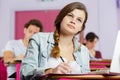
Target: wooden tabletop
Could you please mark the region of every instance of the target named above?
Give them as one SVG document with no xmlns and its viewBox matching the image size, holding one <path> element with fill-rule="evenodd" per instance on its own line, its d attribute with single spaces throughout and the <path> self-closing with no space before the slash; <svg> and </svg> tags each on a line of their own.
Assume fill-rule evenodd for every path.
<svg viewBox="0 0 120 80">
<path fill-rule="evenodd" d="M 90 62 L 111 62 L 111 59 L 96 59 L 94 60 L 90 60 Z"/>
<path fill-rule="evenodd" d="M 99 79 L 106 80 L 110 80 L 113 79 L 111 80 L 120 79 L 120 75 L 104 74 L 49 74 L 45 77 L 47 77 L 47 79 L 52 79 L 50 80 L 55 79 Z M 39 80 L 41 80 L 40 78 Z"/>
<path fill-rule="evenodd" d="M 111 63 L 111 59 L 97 59 L 95 60 L 90 60 L 90 65 L 91 71 L 98 70 L 99 69 L 110 68 Z"/>
</svg>

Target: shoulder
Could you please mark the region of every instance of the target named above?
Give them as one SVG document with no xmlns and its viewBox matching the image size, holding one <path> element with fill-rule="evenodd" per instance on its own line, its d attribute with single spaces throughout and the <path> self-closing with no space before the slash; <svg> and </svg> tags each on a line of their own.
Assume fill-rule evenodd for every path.
<svg viewBox="0 0 120 80">
<path fill-rule="evenodd" d="M 76 37 L 74 37 L 74 42 L 75 50 L 81 51 L 85 51 L 88 52 L 88 48 L 84 45 L 80 43 Z"/>
<path fill-rule="evenodd" d="M 96 53 L 99 53 L 97 54 L 102 53 L 100 51 L 96 50 Z"/>
<path fill-rule="evenodd" d="M 88 60 L 90 60 L 89 53 L 90 55 L 90 52 L 86 46 L 82 44 L 81 45 L 81 53 L 82 55 L 87 57 Z"/>
<path fill-rule="evenodd" d="M 52 35 L 53 37 L 53 33 L 51 32 L 52 33 L 48 32 L 50 33 L 44 32 L 40 32 L 32 36 L 32 39 L 31 37 L 30 41 L 33 40 L 38 43 L 43 43 L 47 42 L 50 38 Z"/>
<path fill-rule="evenodd" d="M 51 33 L 47 32 L 38 32 L 40 33 L 36 33 L 36 34 L 31 37 L 33 38 L 44 38 L 48 37 Z"/>
<path fill-rule="evenodd" d="M 85 45 L 81 44 L 81 49 L 85 50 L 89 50 L 88 49 Z"/>
<path fill-rule="evenodd" d="M 4 50 L 9 50 L 13 51 L 14 48 L 17 48 L 18 45 L 21 44 L 22 40 L 11 40 L 7 42 L 5 46 Z"/>
<path fill-rule="evenodd" d="M 90 53 L 90 52 L 86 46 L 82 44 L 81 45 L 81 53 L 83 53 L 87 55 L 91 54 Z"/>
<path fill-rule="evenodd" d="M 97 50 L 96 49 L 96 54 L 100 54 L 101 56 L 101 52 Z"/>
<path fill-rule="evenodd" d="M 22 39 L 18 39 L 20 40 L 11 40 L 6 43 L 8 44 L 16 44 L 22 42 Z"/>
</svg>

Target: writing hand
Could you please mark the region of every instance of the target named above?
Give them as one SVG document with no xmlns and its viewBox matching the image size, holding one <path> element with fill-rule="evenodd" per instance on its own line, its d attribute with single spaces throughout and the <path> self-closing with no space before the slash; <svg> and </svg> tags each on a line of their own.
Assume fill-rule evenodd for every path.
<svg viewBox="0 0 120 80">
<path fill-rule="evenodd" d="M 53 69 L 53 73 L 60 74 L 67 74 L 72 72 L 72 68 L 70 67 L 68 63 L 64 62 L 60 64 L 55 68 Z"/>
</svg>

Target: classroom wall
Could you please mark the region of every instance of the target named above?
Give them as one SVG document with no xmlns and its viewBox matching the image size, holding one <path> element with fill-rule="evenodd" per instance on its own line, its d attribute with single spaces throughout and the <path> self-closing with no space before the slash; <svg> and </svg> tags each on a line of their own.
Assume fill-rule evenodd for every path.
<svg viewBox="0 0 120 80">
<path fill-rule="evenodd" d="M 0 40 L 0 51 L 1 49 L 1 52 L 5 45 L 8 40 L 14 39 L 15 35 L 15 11 L 21 11 L 38 10 L 53 10 L 60 9 L 65 5 L 71 2 L 79 1 L 83 2 L 86 6 L 87 7 L 89 16 L 88 19 L 86 26 L 86 28 L 84 32 L 84 35 L 86 35 L 86 33 L 92 31 L 96 33 L 100 38 L 99 43 L 97 45 L 96 49 L 100 50 L 102 53 L 104 58 L 112 58 L 114 47 L 116 36 L 118 30 L 117 21 L 117 13 L 116 4 L 116 0 L 54 0 L 51 2 L 42 2 L 39 0 L 5 0 L 0 0 L 0 26 L 1 24 L 0 35 L 1 39 Z M 3 55 L 2 52 L 0 53 L 1 57 Z M 22 25 L 21 27 L 23 27 Z"/>
</svg>

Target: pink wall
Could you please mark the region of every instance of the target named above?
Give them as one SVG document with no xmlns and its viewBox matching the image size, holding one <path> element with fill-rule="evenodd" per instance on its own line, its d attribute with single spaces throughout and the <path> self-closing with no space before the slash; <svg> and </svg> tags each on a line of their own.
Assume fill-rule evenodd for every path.
<svg viewBox="0 0 120 80">
<path fill-rule="evenodd" d="M 24 26 L 25 22 L 26 23 L 31 19 L 37 19 L 41 21 L 43 25 L 43 31 L 46 32 L 50 32 L 54 30 L 54 21 L 59 11 L 60 10 L 42 10 L 38 11 L 16 11 L 15 16 L 15 39 L 18 39 L 23 38 L 24 34 L 23 32 Z"/>
</svg>

